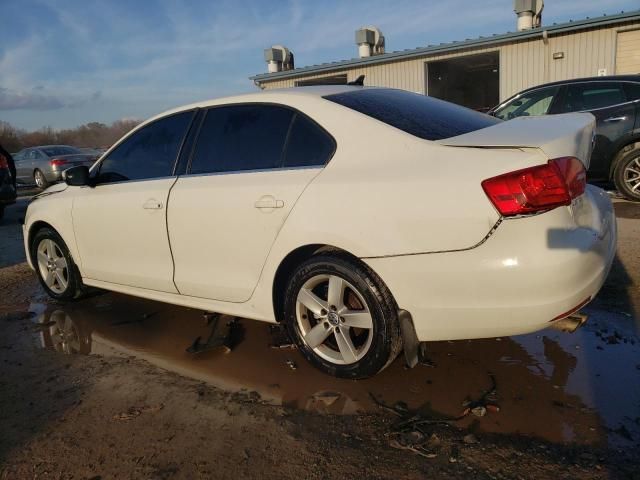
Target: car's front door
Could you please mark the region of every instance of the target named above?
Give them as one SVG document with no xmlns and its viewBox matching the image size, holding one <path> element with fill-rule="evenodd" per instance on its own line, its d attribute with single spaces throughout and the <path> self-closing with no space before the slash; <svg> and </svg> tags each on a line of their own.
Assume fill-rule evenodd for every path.
<svg viewBox="0 0 640 480">
<path fill-rule="evenodd" d="M 615 153 L 615 146 L 620 138 L 633 129 L 635 120 L 635 104 L 627 100 L 625 92 L 620 82 L 592 81 L 581 83 L 571 84 L 566 87 L 566 91 L 561 102 L 557 113 L 578 112 L 583 111 L 592 113 L 596 119 L 596 139 L 589 169 L 589 177 L 594 178 L 608 178 L 611 158 Z"/>
<path fill-rule="evenodd" d="M 147 125 L 133 133 L 104 158 L 94 170 L 96 187 L 81 187 L 74 198 L 72 211 L 75 236 L 79 252 L 83 276 L 90 279 L 165 292 L 177 292 L 173 280 L 173 266 L 167 234 L 166 207 L 170 188 L 175 183 L 174 166 L 194 114 L 191 110 L 163 118 Z"/>
<path fill-rule="evenodd" d="M 175 266 L 175 282 L 180 294 L 232 302 L 243 302 L 250 298 L 271 247 L 286 218 L 305 187 L 320 171 L 336 149 L 332 137 L 309 118 L 298 112 L 277 105 L 251 104 L 218 107 L 208 110 L 204 118 L 187 175 L 180 177 L 171 191 L 168 212 L 168 229 Z"/>
</svg>

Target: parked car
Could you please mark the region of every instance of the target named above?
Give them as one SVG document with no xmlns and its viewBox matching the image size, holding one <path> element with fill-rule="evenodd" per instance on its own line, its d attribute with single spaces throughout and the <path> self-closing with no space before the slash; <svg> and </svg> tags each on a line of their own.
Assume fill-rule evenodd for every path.
<svg viewBox="0 0 640 480">
<path fill-rule="evenodd" d="M 603 190 L 586 185 L 585 165 L 590 157 L 595 120 L 589 113 L 504 121 L 440 100 L 399 90 L 342 86 L 325 86 L 269 91 L 189 105 L 152 118 L 122 138 L 90 170 L 83 165 L 65 171 L 65 180 L 30 202 L 23 227 L 27 258 L 48 294 L 59 301 L 75 299 L 87 285 L 179 305 L 270 322 L 284 322 L 304 356 L 323 371 L 341 377 L 360 378 L 375 374 L 389 364 L 405 345 L 410 360 L 419 341 L 465 339 L 519 334 L 541 329 L 581 308 L 597 294 L 609 270 L 616 248 L 616 224 L 611 202 Z"/>
<path fill-rule="evenodd" d="M 490 111 L 489 113 L 504 120 L 518 117 L 573 112 L 591 112 L 597 119 L 595 145 L 588 174 L 589 179 L 613 181 L 620 193 L 632 200 L 640 201 L 640 75 L 617 76 L 585 78 L 550 83 L 527 89 L 510 98 Z"/>
<path fill-rule="evenodd" d="M 3 218 L 6 206 L 15 203 L 16 199 L 16 191 L 8 161 L 1 153 L 0 156 L 0 219 Z"/>
<path fill-rule="evenodd" d="M 43 189 L 47 188 L 50 184 L 60 181 L 62 172 L 66 169 L 71 167 L 80 165 L 91 166 L 99 156 L 94 153 L 85 153 L 75 147 L 64 145 L 49 145 L 27 148 L 22 150 L 14 156 L 17 172 L 17 181 L 24 184 L 30 184 L 35 183 L 37 187 Z"/>
</svg>

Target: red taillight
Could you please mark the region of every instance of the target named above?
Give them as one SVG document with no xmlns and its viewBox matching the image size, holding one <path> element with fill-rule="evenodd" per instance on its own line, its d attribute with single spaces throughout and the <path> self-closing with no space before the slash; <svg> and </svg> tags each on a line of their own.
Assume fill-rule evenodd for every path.
<svg viewBox="0 0 640 480">
<path fill-rule="evenodd" d="M 586 186 L 586 172 L 584 166 L 581 161 L 573 157 L 562 157 L 552 161 L 560 171 L 566 182 L 569 194 L 572 199 L 578 197 L 584 193 Z"/>
<path fill-rule="evenodd" d="M 586 174 L 583 164 L 577 159 L 573 157 L 563 157 L 551 160 L 547 164 L 532 167 L 512 172 L 488 179 L 482 182 L 483 189 L 498 211 L 504 216 L 509 216 L 525 214 L 549 210 L 562 205 L 569 205 L 572 199 L 583 194 L 586 186 Z"/>
<path fill-rule="evenodd" d="M 54 159 L 50 161 L 50 164 L 53 166 L 60 166 L 68 163 L 68 161 L 64 159 Z"/>
<path fill-rule="evenodd" d="M 8 161 L 1 153 L 0 155 L 0 169 L 7 169 L 9 168 Z"/>
</svg>

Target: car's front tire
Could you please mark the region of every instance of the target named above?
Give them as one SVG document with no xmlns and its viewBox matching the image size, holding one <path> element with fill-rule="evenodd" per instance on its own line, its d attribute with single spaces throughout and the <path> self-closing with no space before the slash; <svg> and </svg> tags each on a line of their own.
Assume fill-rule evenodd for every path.
<svg viewBox="0 0 640 480">
<path fill-rule="evenodd" d="M 80 275 L 66 245 L 58 233 L 49 228 L 43 228 L 36 232 L 31 242 L 30 254 L 41 284 L 49 296 L 57 300 L 67 301 L 79 298 L 83 292 L 83 287 Z"/>
<path fill-rule="evenodd" d="M 315 366 L 326 373 L 339 377 L 356 379 L 369 377 L 381 371 L 395 359 L 402 347 L 400 330 L 397 316 L 398 308 L 391 294 L 380 278 L 373 271 L 356 259 L 345 254 L 329 252 L 317 255 L 302 263 L 291 276 L 286 290 L 284 308 L 285 321 L 290 335 L 296 342 L 303 355 Z"/>
<path fill-rule="evenodd" d="M 630 200 L 640 201 L 640 147 L 634 146 L 631 150 L 624 152 L 616 164 L 613 177 L 617 190 Z"/>
</svg>

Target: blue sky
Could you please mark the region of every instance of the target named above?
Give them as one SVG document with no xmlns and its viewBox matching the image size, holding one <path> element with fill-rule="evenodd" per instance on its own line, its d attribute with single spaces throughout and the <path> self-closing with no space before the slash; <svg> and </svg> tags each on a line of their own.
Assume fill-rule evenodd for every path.
<svg viewBox="0 0 640 480">
<path fill-rule="evenodd" d="M 77 0 L 0 0 L 0 119 L 21 128 L 34 129 L 47 125 L 56 128 L 72 127 L 91 121 L 109 122 L 122 118 L 144 118 L 172 107 L 195 101 L 255 90 L 248 76 L 266 71 L 262 50 L 273 44 L 284 44 L 294 52 L 297 67 L 353 57 L 357 55 L 353 32 L 361 26 L 372 24 L 380 27 L 386 38 L 387 52 L 513 30 L 515 26 L 512 0 L 375 0 L 359 1 L 342 0 L 290 1 L 210 0 L 175 1 L 167 0 Z M 547 0 L 543 17 L 543 24 L 638 9 L 637 0 Z"/>
</svg>

